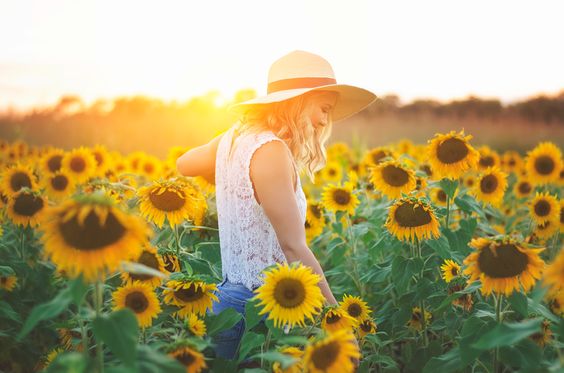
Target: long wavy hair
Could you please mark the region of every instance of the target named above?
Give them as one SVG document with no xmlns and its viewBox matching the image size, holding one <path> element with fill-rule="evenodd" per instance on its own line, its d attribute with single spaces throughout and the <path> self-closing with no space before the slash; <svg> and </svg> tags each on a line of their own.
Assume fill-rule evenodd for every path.
<svg viewBox="0 0 564 373">
<path fill-rule="evenodd" d="M 317 98 L 322 95 L 337 93 L 326 91 L 313 91 L 290 99 L 279 102 L 251 106 L 244 112 L 235 126 L 232 143 L 238 135 L 245 133 L 258 133 L 270 130 L 287 144 L 293 156 L 293 160 L 299 172 L 304 170 L 313 183 L 315 179 L 315 173 L 324 167 L 327 159 L 326 150 L 326 143 L 331 134 L 333 122 L 329 114 L 327 123 L 321 127 L 314 126 L 310 119 Z"/>
</svg>

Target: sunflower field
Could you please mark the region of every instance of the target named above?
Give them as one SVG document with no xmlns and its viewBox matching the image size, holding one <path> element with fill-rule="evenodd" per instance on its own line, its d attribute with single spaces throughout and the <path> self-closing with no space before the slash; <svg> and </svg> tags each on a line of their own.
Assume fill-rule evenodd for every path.
<svg viewBox="0 0 564 373">
<path fill-rule="evenodd" d="M 337 142 L 327 148 L 327 164 L 316 176 L 315 182 L 302 181 L 308 204 L 305 228 L 308 245 L 320 262 L 339 306 L 326 306 L 318 284 L 320 277 L 300 263 L 280 264 L 264 270 L 264 282 L 241 314 L 230 307 L 215 315 L 212 309 L 222 277 L 214 186 L 201 177 L 183 177 L 176 171 L 176 159 L 189 149 L 175 146 L 164 161 L 141 151 L 123 155 L 101 145 L 68 150 L 0 140 L 0 372 L 285 372 L 561 372 L 564 368 L 564 253 L 562 249 L 564 172 L 561 148 L 545 141 L 524 154 L 514 151 L 498 152 L 486 146 L 472 144 L 472 136 L 454 131 L 436 135 L 425 144 L 414 144 L 407 140 L 368 150 Z M 233 361 L 216 357 L 214 337 L 242 321 L 243 336 Z"/>
</svg>

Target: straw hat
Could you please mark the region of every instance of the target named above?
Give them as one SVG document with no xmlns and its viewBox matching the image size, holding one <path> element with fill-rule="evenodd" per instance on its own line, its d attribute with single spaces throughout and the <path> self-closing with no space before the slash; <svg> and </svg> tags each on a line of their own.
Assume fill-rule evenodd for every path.
<svg viewBox="0 0 564 373">
<path fill-rule="evenodd" d="M 282 101 L 313 91 L 333 91 L 340 94 L 332 113 L 333 123 L 346 118 L 362 110 L 376 99 L 376 95 L 368 90 L 349 85 L 337 84 L 332 67 L 325 59 L 315 54 L 299 50 L 296 50 L 278 59 L 271 65 L 268 76 L 267 94 L 247 101 L 232 105 L 230 109 L 238 111 L 245 111 L 250 105 L 265 104 Z"/>
</svg>

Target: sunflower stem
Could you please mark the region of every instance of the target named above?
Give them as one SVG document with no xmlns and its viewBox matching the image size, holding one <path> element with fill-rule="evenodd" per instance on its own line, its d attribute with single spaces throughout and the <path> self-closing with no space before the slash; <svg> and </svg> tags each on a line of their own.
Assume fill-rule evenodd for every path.
<svg viewBox="0 0 564 373">
<path fill-rule="evenodd" d="M 265 353 L 268 352 L 271 338 L 271 330 L 269 327 L 268 330 L 264 347 L 264 351 Z M 261 368 L 264 368 L 264 360 L 262 356 L 261 357 Z"/>
<path fill-rule="evenodd" d="M 447 229 L 449 229 L 449 224 L 450 206 L 450 196 L 447 195 L 446 202 L 446 210 L 445 227 Z"/>
<path fill-rule="evenodd" d="M 173 229 L 174 230 L 176 245 L 176 254 L 177 258 L 180 258 L 180 239 L 179 237 L 177 225 L 175 225 Z"/>
<path fill-rule="evenodd" d="M 23 263 L 25 260 L 25 234 L 26 226 L 23 226 L 22 224 L 20 231 L 20 253 L 22 261 Z"/>
<path fill-rule="evenodd" d="M 101 316 L 101 312 L 103 301 L 103 290 L 101 286 L 100 281 L 96 281 L 95 286 L 95 313 L 97 318 Z M 98 370 L 100 373 L 104 373 L 104 362 L 103 349 L 103 345 L 101 341 L 96 341 L 96 353 L 98 364 Z"/>
<path fill-rule="evenodd" d="M 501 318 L 501 311 L 503 300 L 503 294 L 499 294 L 499 298 L 494 295 L 496 311 L 496 321 L 497 323 L 501 323 L 502 319 Z M 498 361 L 499 349 L 500 348 L 496 347 L 494 352 L 493 363 L 493 372 L 496 373 L 498 372 Z"/>
<path fill-rule="evenodd" d="M 87 329 L 86 331 L 84 320 L 82 320 L 79 316 L 79 325 L 81 329 L 82 344 L 83 352 L 85 356 L 87 360 L 89 356 L 89 349 L 87 335 Z"/>
<path fill-rule="evenodd" d="M 360 276 L 358 270 L 357 264 L 356 249 L 356 241 L 354 235 L 352 231 L 352 223 L 349 214 L 346 214 L 347 224 L 348 224 L 347 229 L 351 242 L 351 246 L 353 259 L 352 261 L 355 280 L 355 284 L 359 291 L 361 299 L 364 299 L 364 289 L 360 280 Z"/>
<path fill-rule="evenodd" d="M 427 347 L 428 345 L 427 333 L 427 329 L 425 315 L 425 310 L 424 301 L 420 300 L 421 317 L 423 330 L 423 338 L 424 346 Z M 415 238 L 417 255 L 417 256 L 422 262 L 422 254 L 421 245 L 419 240 L 416 236 Z M 419 275 L 419 279 L 422 280 L 423 278 L 423 273 L 424 269 L 422 265 L 422 267 Z"/>
</svg>

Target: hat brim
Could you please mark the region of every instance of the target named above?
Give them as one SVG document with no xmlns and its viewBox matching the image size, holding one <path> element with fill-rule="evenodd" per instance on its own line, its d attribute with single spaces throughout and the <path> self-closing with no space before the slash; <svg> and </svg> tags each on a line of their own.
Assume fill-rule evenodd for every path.
<svg viewBox="0 0 564 373">
<path fill-rule="evenodd" d="M 241 112 L 246 110 L 253 105 L 259 105 L 279 102 L 313 91 L 330 91 L 337 92 L 339 96 L 332 112 L 333 123 L 349 117 L 361 111 L 376 100 L 377 96 L 373 93 L 365 89 L 349 85 L 339 84 L 334 84 L 330 85 L 320 86 L 313 88 L 303 88 L 280 91 L 272 93 L 229 106 L 229 110 L 237 112 Z"/>
</svg>

